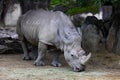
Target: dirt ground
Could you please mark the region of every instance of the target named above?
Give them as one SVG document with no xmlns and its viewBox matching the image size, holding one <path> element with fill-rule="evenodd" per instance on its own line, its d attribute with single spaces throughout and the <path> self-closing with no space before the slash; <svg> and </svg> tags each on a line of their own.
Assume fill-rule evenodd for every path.
<svg viewBox="0 0 120 80">
<path fill-rule="evenodd" d="M 22 54 L 18 53 L 10 52 L 6 52 L 8 53 L 0 54 L 0 80 L 120 80 L 120 56 L 115 54 L 106 52 L 104 53 L 92 53 L 92 56 L 88 63 L 85 65 L 87 66 L 86 71 L 82 72 L 73 72 L 71 68 L 69 67 L 64 59 L 63 55 L 61 56 L 62 66 L 63 67 L 56 67 L 50 66 L 51 59 L 51 55 L 49 54 L 47 54 L 46 61 L 46 66 L 37 67 L 33 65 L 34 60 L 26 61 L 22 60 Z"/>
<path fill-rule="evenodd" d="M 11 51 L 3 54 L 0 54 L 0 80 L 120 80 L 120 55 L 118 55 L 111 53 L 106 52 L 102 53 L 92 53 L 92 57 L 91 58 L 86 65 L 86 71 L 82 72 L 73 72 L 71 68 L 69 67 L 64 59 L 63 54 L 61 57 L 62 66 L 60 67 L 56 67 L 50 66 L 51 59 L 51 55 L 49 54 L 47 54 L 46 61 L 46 66 L 41 66 L 37 67 L 33 65 L 34 61 L 35 60 L 26 61 L 22 60 L 22 54 L 20 53 L 16 53 Z"/>
</svg>

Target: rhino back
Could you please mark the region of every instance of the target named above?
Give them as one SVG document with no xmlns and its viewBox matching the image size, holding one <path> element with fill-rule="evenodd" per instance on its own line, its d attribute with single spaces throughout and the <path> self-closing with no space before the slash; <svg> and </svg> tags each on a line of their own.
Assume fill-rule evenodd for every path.
<svg viewBox="0 0 120 80">
<path fill-rule="evenodd" d="M 42 41 L 48 43 L 52 42 L 56 35 L 57 31 L 58 27 L 57 29 L 58 26 L 57 25 L 56 27 L 57 23 L 55 19 L 54 20 L 55 16 L 53 12 L 50 12 L 42 10 L 33 10 L 29 11 L 25 14 L 23 15 L 21 21 L 20 19 L 21 34 L 23 34 L 26 39 L 30 42 L 34 44 L 38 44 L 38 41 Z"/>
</svg>

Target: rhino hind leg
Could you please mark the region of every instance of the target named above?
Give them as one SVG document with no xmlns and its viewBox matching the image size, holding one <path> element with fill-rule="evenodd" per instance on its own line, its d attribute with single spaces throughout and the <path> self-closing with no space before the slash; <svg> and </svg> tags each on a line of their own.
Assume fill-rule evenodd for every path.
<svg viewBox="0 0 120 80">
<path fill-rule="evenodd" d="M 51 65 L 55 67 L 60 67 L 61 65 L 61 61 L 60 63 L 59 58 L 61 51 L 59 50 L 55 50 L 52 52 L 53 58 Z"/>
<path fill-rule="evenodd" d="M 32 44 L 32 49 L 33 59 L 36 60 L 38 56 L 38 47 L 33 45 Z"/>
<path fill-rule="evenodd" d="M 23 50 L 24 54 L 23 55 L 23 60 L 31 60 L 31 59 L 28 52 L 27 41 L 24 39 L 21 43 Z"/>
<path fill-rule="evenodd" d="M 40 43 L 39 41 L 38 48 L 38 56 L 34 63 L 34 65 L 39 66 L 44 66 L 45 65 L 44 61 L 44 57 L 47 49 L 47 47 L 44 43 Z"/>
</svg>

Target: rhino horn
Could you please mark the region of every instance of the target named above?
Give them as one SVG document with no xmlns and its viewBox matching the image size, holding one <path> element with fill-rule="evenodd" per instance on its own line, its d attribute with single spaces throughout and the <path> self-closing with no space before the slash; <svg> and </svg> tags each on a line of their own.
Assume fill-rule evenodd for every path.
<svg viewBox="0 0 120 80">
<path fill-rule="evenodd" d="M 82 56 L 81 60 L 81 64 L 85 64 L 90 58 L 91 57 L 91 53 L 90 53 L 86 56 Z"/>
</svg>

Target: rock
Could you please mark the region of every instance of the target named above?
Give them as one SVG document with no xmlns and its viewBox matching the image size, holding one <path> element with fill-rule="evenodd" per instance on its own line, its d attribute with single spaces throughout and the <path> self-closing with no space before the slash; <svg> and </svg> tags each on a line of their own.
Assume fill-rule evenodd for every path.
<svg viewBox="0 0 120 80">
<path fill-rule="evenodd" d="M 10 50 L 18 52 L 22 52 L 22 49 L 18 39 L 18 36 L 16 32 L 16 28 L 14 27 L 0 27 L 0 53 L 3 53 Z"/>
<path fill-rule="evenodd" d="M 90 52 L 96 52 L 104 50 L 104 45 L 101 41 L 102 38 L 101 37 L 99 33 L 98 35 L 97 28 L 95 25 L 89 24 L 91 25 L 88 25 L 82 34 L 82 46 L 84 50 L 85 48 L 85 51 Z"/>
<path fill-rule="evenodd" d="M 13 4 L 9 7 L 5 16 L 4 21 L 5 26 L 16 26 L 17 24 L 17 22 L 19 18 L 21 15 L 21 9 L 20 4 L 14 3 L 16 4 Z"/>
<path fill-rule="evenodd" d="M 86 13 L 76 14 L 72 16 L 71 15 L 71 19 L 75 26 L 81 26 L 81 22 L 82 24 L 86 18 L 86 17 L 91 16 L 93 16 L 93 14 L 89 12 L 90 13 Z"/>
<path fill-rule="evenodd" d="M 18 36 L 16 32 L 16 27 L 3 27 L 5 28 L 1 27 L 0 28 L 0 39 L 11 39 L 9 38 L 14 39 L 18 39 Z"/>
<path fill-rule="evenodd" d="M 0 45 L 0 53 L 3 53 L 11 49 L 11 48 L 6 47 L 8 46 Z"/>
</svg>

